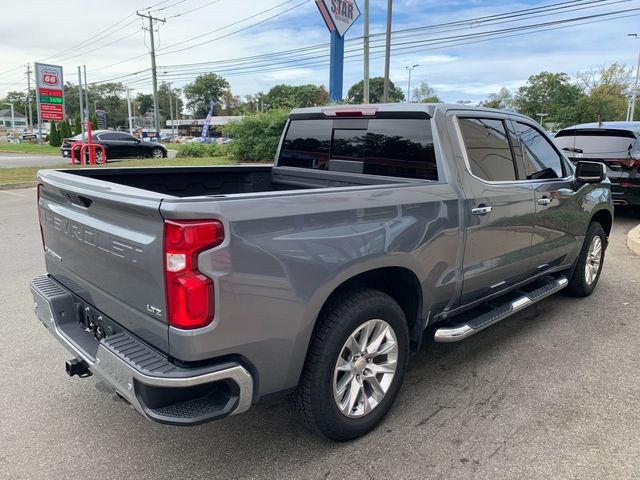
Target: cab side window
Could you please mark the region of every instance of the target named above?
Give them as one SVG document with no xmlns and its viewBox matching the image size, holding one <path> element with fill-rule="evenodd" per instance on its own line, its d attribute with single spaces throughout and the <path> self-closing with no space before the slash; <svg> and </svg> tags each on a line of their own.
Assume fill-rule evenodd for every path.
<svg viewBox="0 0 640 480">
<path fill-rule="evenodd" d="M 525 171 L 524 172 L 524 177 L 529 180 L 561 178 L 564 176 L 563 169 L 562 160 L 560 156 L 550 143 L 538 130 L 531 126 L 520 122 L 514 122 L 515 128 L 522 150 L 522 154 Z"/>
<path fill-rule="evenodd" d="M 516 181 L 516 171 L 511 148 L 504 122 L 498 119 L 476 118 L 466 118 L 459 118 L 459 123 L 472 174 L 481 179 L 489 181 Z"/>
</svg>

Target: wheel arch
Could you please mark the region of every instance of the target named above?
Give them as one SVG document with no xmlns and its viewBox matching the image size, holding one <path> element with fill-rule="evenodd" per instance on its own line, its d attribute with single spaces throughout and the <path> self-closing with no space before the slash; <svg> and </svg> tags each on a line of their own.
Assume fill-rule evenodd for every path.
<svg viewBox="0 0 640 480">
<path fill-rule="evenodd" d="M 600 209 L 593 214 L 591 218 L 591 222 L 597 222 L 601 224 L 605 232 L 607 239 L 608 239 L 612 228 L 613 220 L 613 216 L 609 210 L 605 209 Z"/>
</svg>

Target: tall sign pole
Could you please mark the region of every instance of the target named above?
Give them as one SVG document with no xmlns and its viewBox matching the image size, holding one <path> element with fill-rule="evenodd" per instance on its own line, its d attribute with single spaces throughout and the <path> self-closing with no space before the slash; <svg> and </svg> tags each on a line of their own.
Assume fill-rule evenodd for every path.
<svg viewBox="0 0 640 480">
<path fill-rule="evenodd" d="M 355 0 L 315 0 L 318 8 L 331 34 L 330 60 L 329 99 L 332 102 L 342 102 L 344 51 L 344 35 L 357 19 L 361 15 Z"/>
<path fill-rule="evenodd" d="M 39 143 L 42 143 L 42 121 L 64 121 L 64 91 L 63 70 L 61 66 L 35 63 L 34 68 L 35 72 L 36 92 L 37 115 L 39 138 Z"/>
</svg>

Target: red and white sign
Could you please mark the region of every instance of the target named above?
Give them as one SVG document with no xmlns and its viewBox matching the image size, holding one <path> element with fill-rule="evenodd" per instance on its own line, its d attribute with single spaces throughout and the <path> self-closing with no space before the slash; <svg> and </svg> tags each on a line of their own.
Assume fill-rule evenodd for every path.
<svg viewBox="0 0 640 480">
<path fill-rule="evenodd" d="M 61 66 L 36 63 L 35 68 L 37 96 L 36 95 L 39 118 L 44 121 L 47 120 L 60 121 L 64 121 L 64 94 L 63 71 Z"/>
<path fill-rule="evenodd" d="M 360 16 L 360 12 L 355 0 L 316 0 L 316 4 L 325 21 L 330 31 L 336 31 L 340 37 L 343 37 L 347 31 Z"/>
</svg>

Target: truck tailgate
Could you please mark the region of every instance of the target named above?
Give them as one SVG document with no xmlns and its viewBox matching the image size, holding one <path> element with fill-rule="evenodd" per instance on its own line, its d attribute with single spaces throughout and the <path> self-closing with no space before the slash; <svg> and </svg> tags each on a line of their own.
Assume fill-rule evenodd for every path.
<svg viewBox="0 0 640 480">
<path fill-rule="evenodd" d="M 168 327 L 165 318 L 165 293 L 163 271 L 163 220 L 158 210 L 162 197 L 156 193 L 56 171 L 42 171 L 38 173 L 39 187 L 38 213 L 43 236 L 47 270 L 52 277 L 100 312 L 163 351 L 168 351 Z"/>
</svg>

